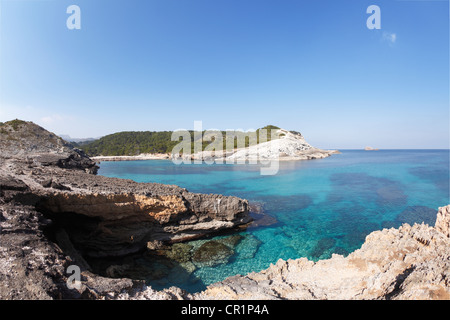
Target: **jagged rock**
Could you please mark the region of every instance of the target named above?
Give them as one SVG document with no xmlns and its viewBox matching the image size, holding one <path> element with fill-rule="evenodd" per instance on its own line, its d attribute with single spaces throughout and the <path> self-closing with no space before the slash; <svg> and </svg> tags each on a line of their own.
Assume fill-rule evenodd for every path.
<svg viewBox="0 0 450 320">
<path fill-rule="evenodd" d="M 52 186 L 52 182 L 53 182 L 51 178 L 49 179 L 43 180 L 43 181 L 39 183 L 45 188 L 50 188 Z"/>
<path fill-rule="evenodd" d="M 148 246 L 149 242 L 159 241 L 163 242 L 188 240 L 225 229 L 232 228 L 248 221 L 247 210 L 247 202 L 238 198 L 213 195 L 192 194 L 180 188 L 175 189 L 173 193 L 168 190 L 161 195 L 157 195 L 155 191 L 149 196 L 142 194 L 136 189 L 128 189 L 130 193 L 83 193 L 73 192 L 55 193 L 44 195 L 38 205 L 39 210 L 45 212 L 57 222 L 62 223 L 76 245 L 86 254 L 90 256 L 117 256 L 136 252 Z M 146 184 L 146 191 L 154 189 L 152 184 Z M 221 200 L 221 207 L 215 206 L 217 199 Z M 162 190 L 162 185 L 157 187 Z M 126 183 L 130 187 L 132 183 Z"/>
<path fill-rule="evenodd" d="M 445 206 L 447 207 L 441 207 L 438 212 L 435 225 L 437 230 L 441 232 L 448 237 L 450 237 L 450 206 Z"/>
<path fill-rule="evenodd" d="M 9 176 L 0 176 L 0 192 L 3 191 L 7 190 L 18 191 L 25 191 L 29 189 L 27 185 L 21 180 L 8 175 Z"/>
<path fill-rule="evenodd" d="M 52 188 L 59 190 L 71 190 L 71 188 L 62 184 L 61 184 L 57 182 L 52 182 L 51 185 Z"/>
<path fill-rule="evenodd" d="M 147 242 L 147 248 L 150 250 L 158 250 L 167 249 L 167 247 L 162 241 L 156 240 L 151 241 Z"/>
<path fill-rule="evenodd" d="M 74 297 L 79 294 L 72 292 L 66 287 L 65 267 L 72 262 L 63 253 L 60 249 L 46 238 L 41 229 L 40 221 L 43 216 L 32 207 L 24 206 L 16 206 L 9 203 L 2 205 L 3 218 L 0 222 L 0 299 L 55 299 L 63 297 Z"/>
<path fill-rule="evenodd" d="M 96 174 L 99 167 L 81 150 L 74 147 L 56 135 L 33 123 L 19 120 L 14 120 L 9 122 L 4 123 L 0 132 L 0 144 L 2 148 L 2 158 L 11 159 L 9 158 L 19 159 L 27 164 L 27 166 L 55 166 L 60 168 L 75 169 L 81 170 L 92 174 Z"/>
</svg>

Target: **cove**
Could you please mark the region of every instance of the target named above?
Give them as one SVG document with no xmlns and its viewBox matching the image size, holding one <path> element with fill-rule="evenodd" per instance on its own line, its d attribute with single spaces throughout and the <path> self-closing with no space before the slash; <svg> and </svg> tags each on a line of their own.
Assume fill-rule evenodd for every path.
<svg viewBox="0 0 450 320">
<path fill-rule="evenodd" d="M 176 165 L 169 160 L 102 162 L 99 171 L 100 175 L 130 179 L 140 182 L 155 182 L 178 185 L 192 192 L 221 194 L 240 197 L 249 200 L 257 219 L 254 225 L 245 230 L 206 239 L 197 240 L 175 246 L 164 256 L 135 255 L 124 258 L 120 264 L 105 265 L 104 270 L 114 265 L 109 272 L 124 270 L 144 279 L 155 289 L 177 286 L 191 292 L 202 291 L 208 285 L 234 275 L 260 271 L 281 259 L 293 259 L 304 257 L 314 261 L 330 258 L 333 253 L 347 255 L 360 247 L 369 233 L 385 228 L 398 227 L 404 223 L 422 223 L 433 224 L 438 207 L 449 203 L 449 150 L 383 150 L 377 151 L 341 150 L 342 154 L 336 154 L 324 159 L 288 162 L 281 162 L 278 174 L 273 176 L 261 176 L 258 165 L 224 164 L 186 164 Z"/>
</svg>

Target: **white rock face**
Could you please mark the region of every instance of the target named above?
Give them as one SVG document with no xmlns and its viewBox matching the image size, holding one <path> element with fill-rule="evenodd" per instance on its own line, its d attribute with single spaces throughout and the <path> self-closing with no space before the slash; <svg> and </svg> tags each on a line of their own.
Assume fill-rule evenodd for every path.
<svg viewBox="0 0 450 320">
<path fill-rule="evenodd" d="M 283 161 L 319 159 L 327 157 L 334 153 L 340 153 L 335 150 L 324 150 L 313 147 L 308 143 L 300 133 L 283 129 L 280 129 L 276 131 L 279 138 L 258 144 L 252 145 L 246 148 L 239 148 L 231 151 L 210 153 L 206 152 L 202 152 L 192 155 L 192 159 L 197 159 L 221 161 L 233 162 L 234 161 L 253 161 L 276 160 Z"/>
</svg>

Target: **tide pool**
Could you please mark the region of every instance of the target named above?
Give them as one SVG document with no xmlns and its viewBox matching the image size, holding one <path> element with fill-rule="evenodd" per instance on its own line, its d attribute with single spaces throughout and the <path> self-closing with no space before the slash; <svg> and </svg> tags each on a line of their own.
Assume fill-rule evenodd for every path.
<svg viewBox="0 0 450 320">
<path fill-rule="evenodd" d="M 336 154 L 324 159 L 288 162 L 280 162 L 279 174 L 272 176 L 262 176 L 257 165 L 206 164 L 176 165 L 168 160 L 101 162 L 99 175 L 129 179 L 139 182 L 154 182 L 178 185 L 192 192 L 231 195 L 246 199 L 262 208 L 264 213 L 273 217 L 272 224 L 247 229 L 238 233 L 240 237 L 227 261 L 213 266 L 192 266 L 168 271 L 168 275 L 156 279 L 150 277 L 149 283 L 153 288 L 159 289 L 175 285 L 191 292 L 203 290 L 208 285 L 234 275 L 264 270 L 279 259 L 293 259 L 304 257 L 315 261 L 330 258 L 333 253 L 347 255 L 360 247 L 369 233 L 386 228 L 397 228 L 404 223 L 425 223 L 434 225 L 438 207 L 450 204 L 449 193 L 449 150 L 381 150 L 377 151 L 341 150 L 342 154 Z M 226 234 L 215 238 L 225 242 Z M 193 242 L 194 248 L 205 242 Z"/>
</svg>

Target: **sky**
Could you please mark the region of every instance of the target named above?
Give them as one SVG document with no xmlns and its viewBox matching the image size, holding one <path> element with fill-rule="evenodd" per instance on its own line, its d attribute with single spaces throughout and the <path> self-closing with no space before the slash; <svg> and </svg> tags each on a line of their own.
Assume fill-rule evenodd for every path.
<svg viewBox="0 0 450 320">
<path fill-rule="evenodd" d="M 4 0 L 0 0 L 0 122 L 17 118 L 34 122 L 55 133 L 78 138 L 98 137 L 120 131 L 152 131 L 193 129 L 195 121 L 202 121 L 202 129 L 232 129 L 253 130 L 269 124 L 301 132 L 309 143 L 319 148 L 358 149 L 367 146 L 384 149 L 401 148 L 449 148 L 449 1 L 314 0 Z M 369 29 L 367 23 L 373 16 L 366 10 L 371 4 L 380 7 L 380 29 Z M 66 9 L 75 4 L 80 10 L 80 29 L 69 29 L 67 23 L 73 22 L 73 12 Z"/>
</svg>

